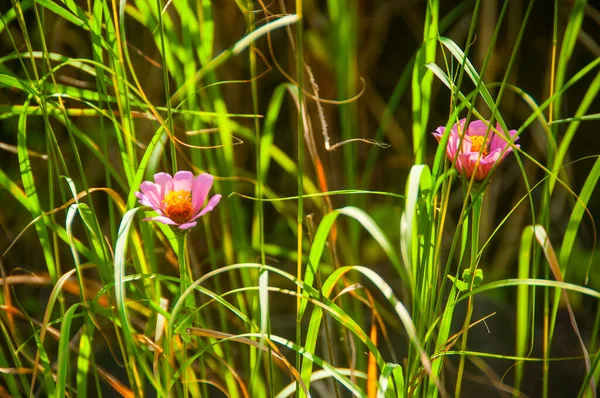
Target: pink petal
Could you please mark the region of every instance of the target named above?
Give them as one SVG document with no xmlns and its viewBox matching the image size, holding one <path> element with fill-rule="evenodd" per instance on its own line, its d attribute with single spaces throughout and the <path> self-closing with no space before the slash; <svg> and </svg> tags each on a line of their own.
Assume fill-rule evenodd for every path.
<svg viewBox="0 0 600 398">
<path fill-rule="evenodd" d="M 166 194 L 173 190 L 173 179 L 170 174 L 162 172 L 154 174 L 154 180 L 157 186 L 158 191 L 161 197 L 161 203 L 164 198 Z"/>
<path fill-rule="evenodd" d="M 178 225 L 176 222 L 165 216 L 155 216 L 157 217 L 152 217 L 143 219 L 143 221 L 154 221 L 162 223 L 168 225 Z"/>
<path fill-rule="evenodd" d="M 496 127 L 498 131 L 495 133 L 490 142 L 490 151 L 493 151 L 499 148 L 502 149 L 506 147 L 508 139 L 509 139 L 502 129 L 499 124 Z"/>
<path fill-rule="evenodd" d="M 460 156 L 458 156 L 454 165 L 456 169 L 459 173 L 459 174 L 463 174 L 463 166 L 462 161 Z"/>
<path fill-rule="evenodd" d="M 189 229 L 195 226 L 196 226 L 197 222 L 190 222 L 186 223 L 179 225 L 179 229 Z"/>
<path fill-rule="evenodd" d="M 466 118 L 465 118 L 458 120 L 458 123 L 455 123 L 452 127 L 452 132 L 458 135 L 460 135 L 465 132 L 464 126 L 466 122 Z"/>
<path fill-rule="evenodd" d="M 456 125 L 452 128 L 446 149 L 446 152 L 448 157 L 450 161 L 454 161 L 454 159 L 459 151 L 458 150 L 458 146 L 460 141 L 460 137 L 456 131 L 455 126 L 456 128 Z"/>
<path fill-rule="evenodd" d="M 157 186 L 153 183 L 149 181 L 144 181 L 140 186 L 140 190 L 142 194 L 146 197 L 148 205 L 152 207 L 154 210 L 158 210 L 162 208 L 162 198 L 159 193 Z"/>
<path fill-rule="evenodd" d="M 221 194 L 217 194 L 212 197 L 209 201 L 205 208 L 193 217 L 190 221 L 194 221 L 208 212 L 212 211 L 214 208 L 219 202 L 221 198 Z"/>
<path fill-rule="evenodd" d="M 149 199 L 147 196 L 140 192 L 135 192 L 134 195 L 138 198 L 141 205 L 144 206 L 148 206 L 150 207 L 161 215 L 164 213 L 160 210 L 162 209 L 157 209 Z"/>
<path fill-rule="evenodd" d="M 467 178 L 471 178 L 472 175 L 475 174 L 475 181 L 483 181 L 490 172 L 494 165 L 498 161 L 499 151 L 488 155 L 480 160 L 479 159 L 479 164 L 477 164 L 480 152 L 473 152 L 464 157 L 465 168 L 465 173 L 464 173 Z"/>
<path fill-rule="evenodd" d="M 492 164 L 500 161 L 509 153 L 510 147 L 509 150 L 505 151 L 505 155 L 501 158 L 500 157 L 502 150 L 501 148 L 496 148 L 496 149 L 490 152 L 485 158 L 486 163 L 487 163 L 491 162 Z"/>
<path fill-rule="evenodd" d="M 461 153 L 471 153 L 472 151 L 472 142 L 469 136 L 467 135 L 465 135 L 462 141 Z"/>
<path fill-rule="evenodd" d="M 439 126 L 434 133 L 432 133 L 438 142 L 438 144 L 441 140 L 445 131 L 445 127 L 443 126 Z"/>
<path fill-rule="evenodd" d="M 141 205 L 146 206 L 152 206 L 152 204 L 148 198 L 142 193 L 138 191 L 133 194 L 138 198 Z"/>
<path fill-rule="evenodd" d="M 490 150 L 492 151 L 498 148 L 504 149 L 508 145 L 508 141 L 514 137 L 518 132 L 515 130 L 510 130 L 508 135 L 505 133 L 503 131 L 499 124 L 497 124 L 498 133 L 495 134 L 490 143 Z M 515 142 L 520 138 L 517 136 L 514 141 Z"/>
<path fill-rule="evenodd" d="M 472 136 L 470 135 L 485 136 L 488 126 L 486 123 L 480 120 L 476 120 L 472 122 L 471 122 L 468 127 L 467 135 Z M 491 136 L 491 130 L 489 134 L 488 132 L 488 136 Z"/>
<path fill-rule="evenodd" d="M 195 178 L 193 184 L 191 193 L 192 199 L 192 205 L 193 213 L 197 213 L 201 208 L 205 201 L 209 191 L 211 188 L 213 183 L 214 177 L 207 173 L 203 173 Z"/>
<path fill-rule="evenodd" d="M 480 163 L 475 172 L 475 180 L 478 181 L 483 181 L 490 172 L 493 166 L 493 163 L 486 165 L 484 165 Z"/>
<path fill-rule="evenodd" d="M 190 192 L 192 191 L 192 187 L 194 180 L 194 175 L 189 171 L 180 171 L 175 174 L 174 179 L 174 183 L 173 190 L 176 191 L 184 190 Z"/>
<path fill-rule="evenodd" d="M 460 161 L 462 170 L 460 170 L 463 175 L 468 179 L 470 179 L 473 173 L 473 166 L 470 160 L 473 154 L 471 153 L 464 153 L 466 154 L 461 154 L 459 155 L 457 163 Z"/>
</svg>

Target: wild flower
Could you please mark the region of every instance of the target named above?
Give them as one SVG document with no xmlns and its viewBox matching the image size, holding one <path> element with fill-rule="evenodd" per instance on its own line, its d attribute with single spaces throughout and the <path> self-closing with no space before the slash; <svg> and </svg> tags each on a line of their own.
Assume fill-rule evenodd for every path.
<svg viewBox="0 0 600 398">
<path fill-rule="evenodd" d="M 452 126 L 446 148 L 446 153 L 449 160 L 454 163 L 456 168 L 465 178 L 470 179 L 475 175 L 475 181 L 479 182 L 484 180 L 496 163 L 500 162 L 514 149 L 508 144 L 509 136 L 511 140 L 517 134 L 516 130 L 510 130 L 507 136 L 498 123 L 495 130 L 490 128 L 486 138 L 489 122 L 480 120 L 473 121 L 465 128 L 466 119 L 462 119 L 457 123 Z M 439 143 L 445 132 L 445 126 L 439 126 L 433 134 Z M 521 145 L 513 145 L 518 149 Z M 518 140 L 517 136 L 514 141 Z"/>
<path fill-rule="evenodd" d="M 215 178 L 206 172 L 195 177 L 190 171 L 179 171 L 173 176 L 167 173 L 162 172 L 154 175 L 154 182 L 144 181 L 140 186 L 140 191 L 135 193 L 141 205 L 150 207 L 160 215 L 153 217 L 147 218 L 143 221 L 155 221 L 184 230 L 194 227 L 197 223 L 196 219 L 213 210 L 222 198 L 219 194 L 212 196 L 204 208 L 203 206 Z"/>
</svg>

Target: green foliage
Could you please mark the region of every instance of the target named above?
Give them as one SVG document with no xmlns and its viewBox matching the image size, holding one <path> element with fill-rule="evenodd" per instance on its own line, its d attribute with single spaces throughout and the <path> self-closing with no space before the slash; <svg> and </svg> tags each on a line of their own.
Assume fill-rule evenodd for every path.
<svg viewBox="0 0 600 398">
<path fill-rule="evenodd" d="M 147 0 L 119 1 L 11 0 L 0 13 L 0 185 L 0 252 L 0 396 L 292 397 L 297 396 L 424 397 L 506 393 L 514 395 L 593 397 L 600 378 L 600 276 L 596 244 L 600 169 L 597 98 L 600 87 L 598 36 L 586 23 L 598 12 L 584 0 L 554 3 L 554 8 L 533 3 L 468 0 L 458 3 L 433 0 L 412 5 L 380 0 L 275 1 Z M 211 173 L 222 202 L 185 236 L 160 223 L 143 221 L 156 213 L 139 205 L 135 192 L 157 172 Z M 449 133 L 436 145 L 431 134 L 439 125 L 448 130 L 461 119 L 490 120 L 504 131 L 515 129 L 520 141 L 506 140 L 513 152 L 480 182 L 462 177 L 458 161 L 448 162 Z"/>
</svg>

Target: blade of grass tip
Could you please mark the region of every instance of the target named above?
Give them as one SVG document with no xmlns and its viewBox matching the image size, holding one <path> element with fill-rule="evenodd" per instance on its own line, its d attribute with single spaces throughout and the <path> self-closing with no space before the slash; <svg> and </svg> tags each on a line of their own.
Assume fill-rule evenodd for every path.
<svg viewBox="0 0 600 398">
<path fill-rule="evenodd" d="M 70 352 L 69 348 L 70 336 L 70 331 L 73 317 L 79 305 L 78 303 L 71 306 L 67 311 L 62 318 L 59 341 L 58 344 L 58 358 L 56 366 L 57 367 L 56 382 L 56 388 L 54 394 L 55 398 L 62 398 L 66 396 L 67 378 L 69 371 L 69 356 Z"/>
<path fill-rule="evenodd" d="M 520 285 L 517 289 L 516 319 L 517 323 L 516 327 L 515 352 L 515 357 L 526 357 L 526 347 L 528 339 L 530 312 L 532 308 L 529 297 L 529 293 L 530 287 L 526 285 Z M 519 255 L 518 278 L 523 279 L 529 278 L 533 238 L 533 229 L 529 226 L 522 231 Z M 514 388 L 513 396 L 517 396 L 520 390 L 524 369 L 524 361 L 518 361 L 515 365 Z"/>
<path fill-rule="evenodd" d="M 405 387 L 403 371 L 401 365 L 396 364 L 392 363 L 387 363 L 381 371 L 378 384 L 379 386 L 377 393 L 377 398 L 385 398 L 389 387 L 390 387 L 389 378 L 393 376 L 393 381 L 391 385 L 392 389 L 396 392 L 396 397 L 401 398 L 405 398 Z"/>
<path fill-rule="evenodd" d="M 69 187 L 75 203 L 70 206 L 67 214 L 65 230 L 69 239 L 69 243 L 76 268 L 79 269 L 80 265 L 79 254 L 74 244 L 74 238 L 72 232 L 72 224 L 75 215 L 78 211 L 86 227 L 85 232 L 94 249 L 95 256 L 90 260 L 96 263 L 102 275 L 102 271 L 108 269 L 105 261 L 104 240 L 98 238 L 97 233 L 100 229 L 96 229 L 97 221 L 93 216 L 90 208 L 84 203 L 80 203 L 78 194 L 73 180 L 69 177 L 63 176 Z M 82 296 L 82 301 L 85 302 L 83 280 L 83 276 L 78 272 L 78 280 L 80 289 Z M 105 271 L 103 281 L 106 284 L 110 279 Z M 85 190 L 86 196 L 89 196 L 90 190 Z"/>
</svg>

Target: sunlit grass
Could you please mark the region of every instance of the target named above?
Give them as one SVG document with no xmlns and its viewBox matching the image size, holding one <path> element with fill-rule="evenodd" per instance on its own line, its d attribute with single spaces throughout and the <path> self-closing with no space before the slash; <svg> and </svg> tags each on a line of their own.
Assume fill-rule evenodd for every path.
<svg viewBox="0 0 600 398">
<path fill-rule="evenodd" d="M 467 1 L 457 4 L 432 0 L 409 6 L 395 2 L 325 1 L 105 1 L 13 0 L 0 11 L 0 129 L 1 270 L 0 321 L 0 396 L 128 396 L 237 397 L 340 396 L 391 397 L 478 396 L 498 393 L 515 396 L 593 396 L 600 377 L 600 276 L 596 252 L 597 187 L 600 171 L 597 130 L 600 81 L 597 38 L 586 26 L 599 11 L 579 0 L 567 6 L 556 0 L 551 11 L 533 3 Z M 213 191 L 224 198 L 185 235 L 162 223 L 141 221 L 157 213 L 139 203 L 134 193 L 157 173 L 182 171 L 215 176 Z M 480 178 L 461 175 L 462 160 L 447 160 L 448 133 L 438 143 L 431 134 L 439 125 L 449 129 L 462 118 L 493 122 L 485 137 L 516 129 L 516 137 L 502 136 L 513 153 Z M 531 69 L 539 82 L 531 85 Z"/>
</svg>

